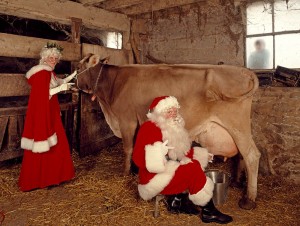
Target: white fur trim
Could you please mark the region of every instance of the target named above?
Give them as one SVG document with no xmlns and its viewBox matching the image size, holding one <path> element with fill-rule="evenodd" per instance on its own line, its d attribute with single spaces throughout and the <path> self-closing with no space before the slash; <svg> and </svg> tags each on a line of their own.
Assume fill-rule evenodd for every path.
<svg viewBox="0 0 300 226">
<path fill-rule="evenodd" d="M 50 146 L 51 147 L 57 144 L 57 136 L 55 132 L 54 134 L 47 139 L 48 140 L 40 141 L 34 141 L 34 139 L 30 139 L 23 137 L 21 139 L 21 148 L 28 150 L 30 150 L 35 153 L 42 153 L 50 150 Z"/>
<path fill-rule="evenodd" d="M 147 115 L 146 115 L 149 120 L 156 124 L 161 124 L 165 122 L 166 121 L 165 117 L 160 114 L 161 113 L 153 112 L 148 112 Z"/>
<path fill-rule="evenodd" d="M 31 68 L 26 74 L 26 78 L 28 79 L 34 74 L 40 71 L 45 70 L 49 71 L 53 71 L 53 70 L 50 66 L 42 64 L 41 65 L 37 65 Z"/>
<path fill-rule="evenodd" d="M 179 162 L 170 160 L 166 163 L 166 167 L 164 172 L 156 174 L 147 184 L 143 185 L 139 184 L 138 187 L 139 195 L 140 193 L 141 198 L 145 200 L 149 200 L 161 192 L 170 182 L 174 176 L 176 169 L 180 166 Z"/>
<path fill-rule="evenodd" d="M 192 162 L 193 161 L 189 158 L 185 156 L 180 160 L 180 165 L 185 165 Z"/>
<path fill-rule="evenodd" d="M 174 96 L 169 96 L 164 99 L 160 100 L 156 106 L 154 108 L 154 112 L 162 113 L 165 110 L 172 107 L 180 108 L 179 104 L 177 100 Z"/>
<path fill-rule="evenodd" d="M 196 205 L 204 206 L 211 200 L 213 196 L 214 184 L 212 180 L 208 177 L 206 177 L 207 180 L 204 186 L 200 191 L 193 195 L 189 194 L 189 199 Z"/>
<path fill-rule="evenodd" d="M 163 142 L 157 141 L 159 142 L 156 142 L 152 145 L 146 145 L 145 148 L 145 153 L 146 167 L 149 172 L 154 173 L 162 173 L 165 169 L 165 165 L 167 161 L 165 155 L 167 154 L 168 150 L 167 146 L 162 143 Z"/>
<path fill-rule="evenodd" d="M 203 170 L 207 167 L 209 160 L 209 156 L 210 156 L 207 149 L 205 148 L 197 147 L 192 148 L 194 149 L 193 159 L 198 161 L 200 163 L 201 167 Z"/>
</svg>

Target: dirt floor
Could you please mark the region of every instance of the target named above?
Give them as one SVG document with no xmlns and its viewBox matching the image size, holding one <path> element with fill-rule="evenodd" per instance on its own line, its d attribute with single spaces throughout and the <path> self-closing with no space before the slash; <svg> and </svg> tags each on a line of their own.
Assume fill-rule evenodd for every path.
<svg viewBox="0 0 300 226">
<path fill-rule="evenodd" d="M 160 206 L 160 217 L 153 218 L 154 201 L 143 201 L 137 197 L 137 177 L 133 175 L 127 176 L 122 176 L 123 160 L 122 147 L 120 143 L 115 146 L 103 150 L 97 155 L 80 159 L 77 154 L 73 152 L 73 158 L 76 169 L 76 179 L 58 186 L 24 193 L 18 190 L 17 182 L 21 164 L 15 161 L 0 164 L 0 225 L 98 225 L 124 225 L 128 226 L 135 225 L 204 225 L 198 217 L 181 214 L 177 215 L 169 213 L 161 201 Z M 227 225 L 272 225 L 300 225 L 299 214 L 299 202 L 300 186 L 287 182 L 275 177 L 263 177 L 259 176 L 257 208 L 249 211 L 240 209 L 237 204 L 242 193 L 241 189 L 229 187 L 227 202 L 217 208 L 233 216 L 234 221 Z M 218 225 L 212 223 L 210 225 Z"/>
</svg>

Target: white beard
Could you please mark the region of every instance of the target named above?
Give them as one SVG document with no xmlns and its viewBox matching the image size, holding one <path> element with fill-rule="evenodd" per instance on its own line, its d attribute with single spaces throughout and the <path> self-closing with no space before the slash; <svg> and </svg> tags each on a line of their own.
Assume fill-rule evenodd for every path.
<svg viewBox="0 0 300 226">
<path fill-rule="evenodd" d="M 167 146 L 172 147 L 174 147 L 174 149 L 169 149 L 168 154 L 169 158 L 176 161 L 176 160 L 181 161 L 185 156 L 187 154 L 191 147 L 191 141 L 189 137 L 188 131 L 184 128 L 185 124 L 185 123 L 183 119 L 179 114 L 176 119 L 165 119 L 164 117 L 152 114 L 152 116 L 148 118 L 157 124 L 161 130 L 163 138 L 163 141 L 169 140 Z"/>
</svg>

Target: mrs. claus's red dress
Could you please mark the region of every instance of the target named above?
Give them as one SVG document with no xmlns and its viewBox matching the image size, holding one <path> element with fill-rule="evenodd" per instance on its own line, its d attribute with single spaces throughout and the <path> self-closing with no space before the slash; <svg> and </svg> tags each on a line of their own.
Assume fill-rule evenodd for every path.
<svg viewBox="0 0 300 226">
<path fill-rule="evenodd" d="M 51 67 L 44 65 L 36 65 L 27 72 L 26 77 L 31 87 L 31 92 L 29 98 L 28 107 L 21 142 L 21 146 L 24 150 L 24 154 L 22 164 L 19 180 L 19 186 L 21 191 L 27 191 L 38 188 L 44 188 L 51 185 L 56 185 L 73 178 L 75 174 L 68 141 L 63 126 L 60 115 L 60 108 L 57 95 L 50 96 L 49 89 L 54 84 L 50 85 L 57 79 Z"/>
</svg>

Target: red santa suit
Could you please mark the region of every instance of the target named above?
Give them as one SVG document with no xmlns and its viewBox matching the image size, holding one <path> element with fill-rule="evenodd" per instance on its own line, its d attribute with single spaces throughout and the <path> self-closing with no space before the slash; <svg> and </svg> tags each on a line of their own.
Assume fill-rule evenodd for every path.
<svg viewBox="0 0 300 226">
<path fill-rule="evenodd" d="M 176 98 L 171 96 L 156 98 L 150 106 L 151 113 L 146 114 L 149 120 L 140 127 L 133 152 L 133 160 L 139 169 L 139 181 L 138 190 L 140 195 L 144 200 L 148 200 L 160 193 L 165 195 L 181 193 L 185 191 L 189 191 L 189 199 L 196 205 L 204 206 L 212 198 L 214 185 L 210 178 L 206 177 L 202 169 L 207 166 L 209 154 L 207 150 L 203 148 L 195 148 L 191 149 L 191 144 L 187 132 L 184 128 L 183 119 L 178 115 L 178 122 L 171 120 L 167 120 L 162 114 L 163 110 L 173 107 L 180 108 Z"/>
<path fill-rule="evenodd" d="M 21 146 L 24 150 L 24 154 L 22 164 L 19 180 L 19 186 L 21 191 L 28 191 L 37 188 L 43 188 L 52 185 L 56 185 L 64 181 L 71 180 L 74 176 L 74 168 L 70 153 L 70 149 L 60 116 L 60 108 L 57 96 L 56 94 L 52 96 L 50 94 L 49 89 L 59 85 L 59 80 L 55 75 L 50 66 L 46 65 L 37 65 L 27 72 L 26 77 L 31 88 L 25 122 L 21 142 Z"/>
</svg>

